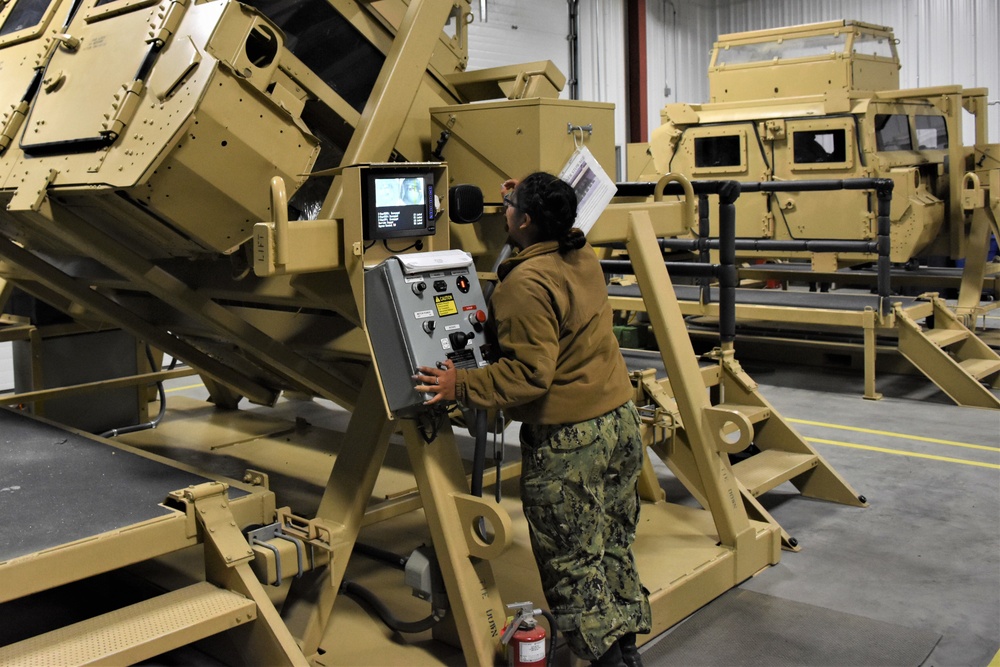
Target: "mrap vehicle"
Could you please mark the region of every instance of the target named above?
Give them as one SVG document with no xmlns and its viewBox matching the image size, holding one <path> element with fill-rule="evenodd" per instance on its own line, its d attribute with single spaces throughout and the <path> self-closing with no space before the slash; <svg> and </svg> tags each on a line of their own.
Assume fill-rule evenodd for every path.
<svg viewBox="0 0 1000 667">
<path fill-rule="evenodd" d="M 959 308 L 963 314 L 974 313 L 980 299 L 983 265 L 1000 206 L 1000 146 L 988 143 L 986 89 L 955 86 L 899 89 L 900 63 L 892 28 L 853 21 L 841 20 L 723 35 L 715 43 L 708 72 L 710 101 L 703 104 L 673 103 L 665 106 L 648 145 L 632 150 L 629 170 L 632 180 L 648 180 L 659 173 L 678 172 L 695 179 L 732 179 L 743 182 L 802 182 L 856 178 L 885 178 L 893 181 L 891 216 L 891 262 L 911 268 L 967 261 Z M 863 191 L 814 191 L 806 183 L 800 191 L 746 193 L 738 201 L 737 238 L 764 240 L 874 240 L 877 234 L 875 198 Z M 827 272 L 873 261 L 862 253 L 740 249 L 743 259 L 801 260 Z M 963 117 L 968 111 L 974 117 L 975 135 L 969 143 L 963 135 Z"/>
</svg>

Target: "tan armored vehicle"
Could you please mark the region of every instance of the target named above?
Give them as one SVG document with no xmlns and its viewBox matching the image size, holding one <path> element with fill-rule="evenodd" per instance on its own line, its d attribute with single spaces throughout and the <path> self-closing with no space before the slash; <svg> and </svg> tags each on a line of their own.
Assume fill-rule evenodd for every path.
<svg viewBox="0 0 1000 667">
<path fill-rule="evenodd" d="M 867 300 L 865 294 L 797 294 L 767 290 L 742 290 L 737 300 L 737 319 L 769 323 L 810 336 L 819 328 L 824 336 L 862 335 L 866 398 L 875 399 L 876 332 L 897 345 L 900 353 L 958 403 L 997 408 L 1000 401 L 989 389 L 1000 386 L 1000 357 L 967 328 L 994 304 L 981 303 L 983 288 L 998 289 L 996 264 L 986 265 L 990 234 L 998 235 L 997 219 L 1000 214 L 1000 146 L 987 142 L 987 90 L 949 86 L 899 90 L 900 64 L 891 28 L 842 20 L 726 35 L 715 42 L 709 71 L 710 101 L 703 104 L 676 103 L 665 106 L 649 143 L 630 146 L 629 179 L 651 183 L 667 174 L 684 174 L 694 181 L 716 179 L 740 181 L 742 193 L 736 202 L 736 250 L 741 278 L 761 282 L 860 285 L 879 291 L 879 299 Z M 719 237 L 719 217 L 710 209 L 707 228 L 685 239 L 661 239 L 664 248 L 689 250 L 705 236 Z M 695 292 L 682 301 L 687 315 L 716 317 L 717 307 Z M 975 134 L 970 143 L 963 136 L 963 117 L 967 111 L 974 118 Z M 946 287 L 958 288 L 958 308 L 947 305 L 939 293 Z M 890 194 L 887 214 L 880 210 L 878 189 Z M 903 283 L 926 298 L 899 297 Z M 625 309 L 636 304 L 624 294 L 615 304 Z M 857 179 L 872 179 L 876 184 L 859 189 Z M 964 268 L 936 268 L 962 260 Z M 889 224 L 879 230 L 879 216 L 885 214 Z"/>
<path fill-rule="evenodd" d="M 808 181 L 862 177 L 889 178 L 893 183 L 890 261 L 915 265 L 930 258 L 969 259 L 970 273 L 981 272 L 990 227 L 996 233 L 996 217 L 1000 209 L 1000 147 L 987 141 L 987 89 L 950 86 L 901 90 L 899 84 L 900 63 L 891 28 L 845 20 L 725 35 L 715 43 L 709 71 L 710 101 L 704 104 L 670 103 L 661 111 L 662 126 L 653 131 L 646 161 L 641 154 L 630 168 L 630 177 L 642 180 L 642 172 L 661 174 L 678 171 L 695 179 L 734 179 L 740 181 Z M 738 202 L 737 237 L 748 239 L 803 240 L 873 240 L 876 236 L 874 198 L 864 191 L 814 192 L 746 193 Z M 809 259 L 816 268 L 830 269 L 873 261 L 871 257 L 852 253 L 825 253 L 740 250 L 743 258 Z M 980 288 L 974 275 L 960 305 L 970 308 L 978 304 Z M 975 118 L 975 135 L 968 144 L 962 131 L 964 111 Z"/>
</svg>

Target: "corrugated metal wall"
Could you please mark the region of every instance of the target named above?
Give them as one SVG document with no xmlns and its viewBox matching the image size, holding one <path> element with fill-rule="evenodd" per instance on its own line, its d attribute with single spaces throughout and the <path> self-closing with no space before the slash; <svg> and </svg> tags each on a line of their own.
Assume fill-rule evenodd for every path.
<svg viewBox="0 0 1000 667">
<path fill-rule="evenodd" d="M 702 102 L 708 99 L 707 72 L 710 60 L 711 47 L 718 32 L 716 0 L 647 0 L 647 43 L 648 117 L 650 130 L 660 125 L 660 111 L 665 104 L 677 102 Z"/>
<path fill-rule="evenodd" d="M 470 48 L 468 69 L 480 69 L 517 63 L 551 59 L 565 75 L 569 73 L 569 46 L 566 38 L 569 33 L 569 14 L 566 0 L 541 0 L 530 2 L 523 0 L 471 0 L 474 21 L 469 27 Z"/>
<path fill-rule="evenodd" d="M 957 84 L 967 87 L 987 87 L 992 100 L 1000 100 L 1000 4 L 994 0 L 706 0 L 683 2 L 679 0 L 647 0 L 649 44 L 650 123 L 656 125 L 662 104 L 677 101 L 704 102 L 708 96 L 706 74 L 710 47 L 718 34 L 840 19 L 851 19 L 892 27 L 899 42 L 901 87 L 910 88 Z M 990 141 L 1000 143 L 1000 103 L 990 106 Z M 664 61 L 668 63 L 653 76 L 654 64 Z M 677 94 L 663 95 L 663 84 L 670 87 Z M 966 142 L 970 141 L 972 125 L 966 122 Z M 681 67 L 673 67 L 672 62 L 681 62 Z M 673 57 L 675 47 L 679 56 Z"/>
<path fill-rule="evenodd" d="M 990 89 L 990 100 L 1000 100 L 1000 3 L 995 0 L 647 0 L 647 41 L 648 113 L 650 129 L 659 125 L 659 111 L 667 102 L 705 102 L 708 96 L 707 71 L 711 47 L 718 34 L 845 18 L 891 26 L 900 42 L 901 85 L 906 88 L 956 84 Z M 545 59 L 552 60 L 564 73 L 569 74 L 569 8 L 566 0 L 471 0 L 476 21 L 470 26 L 470 69 Z M 616 103 L 616 137 L 621 146 L 626 140 L 624 105 L 626 58 L 624 20 L 624 0 L 581 0 L 579 4 L 580 24 L 580 98 Z M 990 141 L 1000 142 L 1000 104 L 990 106 Z M 486 8 L 486 22 L 482 20 L 482 8 Z M 972 127 L 966 124 L 967 139 Z"/>
<path fill-rule="evenodd" d="M 615 103 L 615 140 L 617 146 L 624 146 L 627 140 L 626 91 L 625 87 L 627 62 L 625 13 L 624 0 L 583 0 L 579 3 L 580 25 L 580 99 Z"/>
</svg>

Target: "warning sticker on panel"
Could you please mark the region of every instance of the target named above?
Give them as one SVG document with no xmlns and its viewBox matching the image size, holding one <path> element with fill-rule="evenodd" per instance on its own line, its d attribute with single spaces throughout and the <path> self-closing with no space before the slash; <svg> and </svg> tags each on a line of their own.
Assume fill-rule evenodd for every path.
<svg viewBox="0 0 1000 667">
<path fill-rule="evenodd" d="M 458 311 L 456 302 L 452 294 L 443 294 L 439 295 L 435 295 L 434 298 L 436 308 L 439 317 L 443 317 L 456 314 Z"/>
</svg>

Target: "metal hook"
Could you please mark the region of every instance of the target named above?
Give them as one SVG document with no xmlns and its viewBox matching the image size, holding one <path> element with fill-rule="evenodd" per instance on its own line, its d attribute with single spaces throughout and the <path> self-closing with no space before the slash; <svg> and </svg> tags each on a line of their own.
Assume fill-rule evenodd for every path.
<svg viewBox="0 0 1000 667">
<path fill-rule="evenodd" d="M 576 148 L 581 148 L 584 140 L 583 133 L 585 131 L 592 136 L 593 130 L 592 124 L 582 125 L 574 125 L 571 123 L 567 123 L 567 133 L 573 135 L 574 144 Z M 574 133 L 578 131 L 579 135 Z"/>
</svg>

